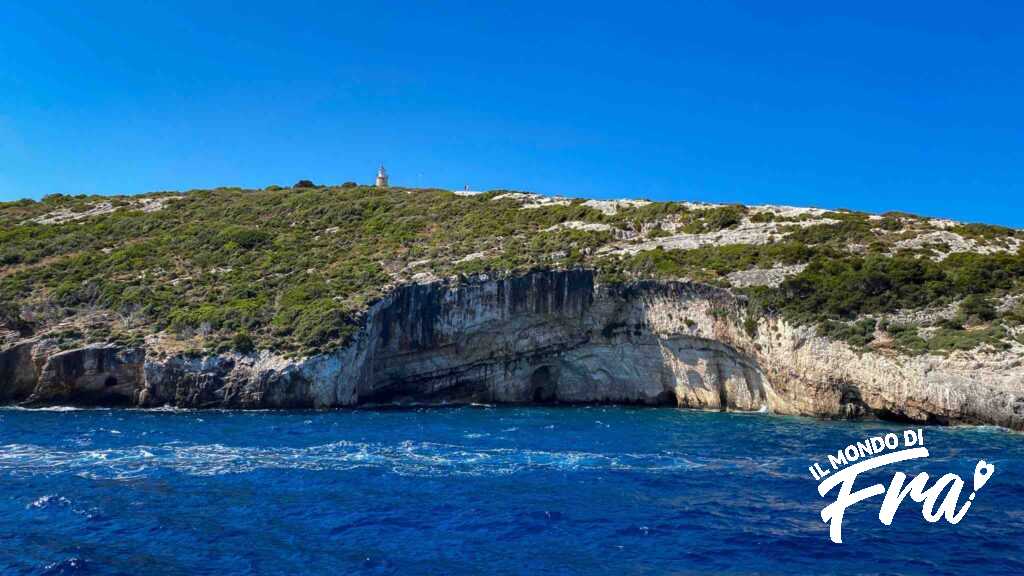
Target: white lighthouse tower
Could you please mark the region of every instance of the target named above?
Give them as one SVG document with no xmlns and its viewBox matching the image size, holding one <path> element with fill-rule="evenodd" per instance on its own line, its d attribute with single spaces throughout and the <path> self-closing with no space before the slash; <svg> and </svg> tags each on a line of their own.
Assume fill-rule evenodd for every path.
<svg viewBox="0 0 1024 576">
<path fill-rule="evenodd" d="M 383 164 L 380 165 L 376 178 L 375 185 L 378 188 L 388 188 L 388 177 L 387 173 Z"/>
</svg>

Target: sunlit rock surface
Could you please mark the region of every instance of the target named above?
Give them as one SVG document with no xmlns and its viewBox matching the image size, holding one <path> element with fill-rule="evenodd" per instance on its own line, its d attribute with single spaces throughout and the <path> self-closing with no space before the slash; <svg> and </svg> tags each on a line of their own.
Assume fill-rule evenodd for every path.
<svg viewBox="0 0 1024 576">
<path fill-rule="evenodd" d="M 267 351 L 199 357 L 159 356 L 144 349 L 102 345 L 60 351 L 48 340 L 25 340 L 0 352 L 0 401 L 31 404 L 65 404 L 255 408 L 283 408 L 462 403 L 624 403 L 720 410 L 758 411 L 840 418 L 877 417 L 918 422 L 992 424 L 1024 430 L 1024 373 L 1018 352 L 909 356 L 854 351 L 846 344 L 817 337 L 812 328 L 795 327 L 776 317 L 749 318 L 744 301 L 723 290 L 699 284 L 650 282 L 601 287 L 590 270 L 546 271 L 498 280 L 480 277 L 467 282 L 445 281 L 401 286 L 371 308 L 357 337 L 346 347 L 327 354 L 290 360 Z"/>
</svg>

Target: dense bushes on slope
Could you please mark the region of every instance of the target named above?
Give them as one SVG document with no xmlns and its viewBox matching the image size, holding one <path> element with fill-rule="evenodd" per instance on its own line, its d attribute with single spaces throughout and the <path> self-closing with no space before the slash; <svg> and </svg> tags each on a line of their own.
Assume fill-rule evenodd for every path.
<svg viewBox="0 0 1024 576">
<path fill-rule="evenodd" d="M 1008 334 L 1002 322 L 1018 323 L 1011 315 L 991 325 L 967 330 L 964 324 L 997 321 L 998 314 L 990 300 L 992 296 L 1020 289 L 1024 281 L 1024 255 L 959 253 L 937 262 L 921 258 L 872 256 L 863 257 L 815 258 L 804 271 L 786 280 L 776 288 L 756 288 L 749 291 L 755 306 L 781 314 L 799 323 L 816 323 L 822 335 L 844 340 L 855 346 L 864 346 L 873 340 L 875 324 L 863 316 L 939 306 L 960 300 L 958 317 L 944 323 L 926 340 L 920 337 L 915 327 L 895 326 L 891 334 L 900 349 L 911 352 L 930 350 L 937 352 L 972 348 L 983 343 L 1005 349 Z"/>
<path fill-rule="evenodd" d="M 770 268 L 777 265 L 789 265 L 807 262 L 817 255 L 838 256 L 833 250 L 816 248 L 787 240 L 771 244 L 741 244 L 717 246 L 711 245 L 689 250 L 648 250 L 624 257 L 608 257 L 597 260 L 597 265 L 607 279 L 621 281 L 637 277 L 647 277 L 669 279 L 687 278 L 693 280 L 712 282 L 720 279 L 732 272 L 754 268 Z"/>
<path fill-rule="evenodd" d="M 1009 289 L 1019 285 L 1024 277 L 1024 255 L 959 253 L 938 262 L 925 259 L 900 256 L 889 257 L 874 255 L 864 257 L 816 258 L 799 274 L 786 280 L 777 288 L 756 291 L 764 305 L 800 320 L 853 319 L 865 314 L 892 312 L 902 309 L 920 308 L 974 295 L 989 294 L 999 289 Z"/>
<path fill-rule="evenodd" d="M 801 322 L 849 323 L 864 315 L 980 296 L 965 303 L 965 315 L 983 322 L 992 315 L 986 297 L 1020 288 L 1024 269 L 1021 255 L 954 254 L 939 263 L 912 255 L 885 256 L 881 236 L 899 233 L 906 216 L 890 215 L 880 222 L 854 212 L 831 212 L 824 216 L 840 222 L 799 227 L 791 223 L 814 219 L 809 215 L 768 217 L 741 206 L 701 206 L 660 202 L 624 207 L 609 215 L 577 199 L 526 208 L 504 190 L 466 197 L 439 190 L 376 189 L 349 185 L 245 190 L 230 188 L 138 197 L 47 197 L 42 202 L 22 201 L 0 204 L 0 322 L 12 330 L 55 329 L 62 321 L 100 315 L 104 318 L 65 329 L 66 339 L 133 339 L 159 330 L 212 349 L 273 346 L 284 351 L 310 352 L 341 344 L 354 332 L 366 307 L 397 283 L 424 271 L 436 274 L 520 271 L 535 267 L 597 267 L 606 283 L 641 278 L 685 278 L 721 283 L 729 273 L 750 268 L 809 263 L 806 269 L 777 288 L 749 289 L 754 302 Z M 709 246 L 692 250 L 651 250 L 628 256 L 601 255 L 600 250 L 624 233 L 664 236 L 671 230 L 702 234 L 736 227 L 746 219 L 777 223 L 790 233 L 784 240 L 770 244 Z M 109 210 L 54 225 L 31 220 L 57 213 L 80 214 L 109 203 Z M 866 324 L 845 328 L 837 324 L 824 327 L 836 337 L 866 339 Z M 1004 229 L 983 226 L 966 229 L 988 241 L 1005 242 Z M 844 250 L 847 243 L 872 244 L 867 256 L 852 255 Z M 918 345 L 908 331 L 903 340 Z"/>
</svg>

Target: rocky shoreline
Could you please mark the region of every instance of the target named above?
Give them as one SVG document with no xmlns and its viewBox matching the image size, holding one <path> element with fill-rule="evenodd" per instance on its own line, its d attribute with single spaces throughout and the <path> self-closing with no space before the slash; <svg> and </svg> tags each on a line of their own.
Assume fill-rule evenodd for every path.
<svg viewBox="0 0 1024 576">
<path fill-rule="evenodd" d="M 590 270 L 562 270 L 498 279 L 479 277 L 469 282 L 443 281 L 402 286 L 371 307 L 357 336 L 345 348 L 301 359 L 288 359 L 269 351 L 202 356 L 162 355 L 148 349 L 102 343 L 61 351 L 51 339 L 26 339 L 0 351 L 0 403 L 31 406 L 70 405 L 206 408 L 322 408 L 373 405 L 434 405 L 460 403 L 614 403 L 674 406 L 714 410 L 756 411 L 827 418 L 876 418 L 938 424 L 989 424 L 1024 431 L 1024 370 L 1016 354 L 903 355 L 853 350 L 846 344 L 817 336 L 813 328 L 792 325 L 777 317 L 748 318 L 744 300 L 726 290 L 700 284 L 649 281 L 622 285 L 599 285 Z"/>
</svg>

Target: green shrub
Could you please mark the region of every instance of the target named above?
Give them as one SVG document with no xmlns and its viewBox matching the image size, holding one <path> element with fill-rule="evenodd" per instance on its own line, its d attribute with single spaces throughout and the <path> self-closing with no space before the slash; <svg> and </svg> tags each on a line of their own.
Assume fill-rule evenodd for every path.
<svg viewBox="0 0 1024 576">
<path fill-rule="evenodd" d="M 830 244 L 845 245 L 851 243 L 867 243 L 876 238 L 871 230 L 871 226 L 867 221 L 859 219 L 846 219 L 837 223 L 816 224 L 798 229 L 789 234 L 786 239 L 790 241 L 811 245 Z"/>
<path fill-rule="evenodd" d="M 954 330 L 964 330 L 964 321 L 958 317 L 959 318 L 943 319 L 939 320 L 936 324 L 937 327 L 945 329 Z"/>
<path fill-rule="evenodd" d="M 874 340 L 874 333 L 876 329 L 876 320 L 869 318 L 865 318 L 850 324 L 829 320 L 819 323 L 817 330 L 819 335 L 833 339 L 846 341 L 852 346 L 859 348 L 863 348 Z"/>
<path fill-rule="evenodd" d="M 882 327 L 892 338 L 897 348 L 905 352 L 913 354 L 920 354 L 926 352 L 929 346 L 927 341 L 920 337 L 917 326 L 895 324 L 889 324 Z"/>
<path fill-rule="evenodd" d="M 691 212 L 685 205 L 672 202 L 650 202 L 652 203 L 621 208 L 611 219 L 611 223 L 622 224 L 628 224 L 636 228 L 644 223 L 663 220 L 687 215 Z"/>
<path fill-rule="evenodd" d="M 231 342 L 231 348 L 236 351 L 242 354 L 249 354 L 255 350 L 255 345 L 250 335 L 245 332 L 239 332 L 234 335 Z"/>
<path fill-rule="evenodd" d="M 957 350 L 971 350 L 983 345 L 987 345 L 999 350 L 1009 349 L 1010 345 L 1004 340 L 1008 335 L 1005 329 L 999 325 L 995 325 L 982 330 L 959 330 L 947 328 L 943 328 L 932 335 L 928 342 L 929 349 L 938 352 L 945 352 Z"/>
<path fill-rule="evenodd" d="M 970 294 L 962 300 L 959 306 L 959 315 L 966 320 L 977 320 L 985 322 L 993 320 L 998 316 L 995 308 L 988 298 L 976 293 Z"/>
<path fill-rule="evenodd" d="M 218 237 L 218 242 L 226 249 L 240 249 L 249 250 L 266 245 L 272 240 L 272 236 L 267 232 L 258 229 L 236 225 L 228 227 L 221 231 Z"/>
<path fill-rule="evenodd" d="M 1009 311 L 1005 314 L 1004 319 L 1008 322 L 1018 325 L 1024 323 L 1024 301 L 1020 301 Z"/>
<path fill-rule="evenodd" d="M 757 335 L 758 325 L 757 317 L 755 315 L 748 313 L 744 318 L 744 329 L 747 335 L 751 337 L 755 337 Z"/>
<path fill-rule="evenodd" d="M 688 221 L 683 227 L 683 231 L 690 234 L 709 233 L 734 227 L 741 223 L 747 208 L 739 205 L 730 205 L 703 209 L 690 212 L 688 216 Z"/>
<path fill-rule="evenodd" d="M 0 302 L 0 326 L 5 326 L 10 329 L 23 333 L 28 333 L 31 329 L 31 324 L 23 319 L 18 305 L 13 302 Z"/>
<path fill-rule="evenodd" d="M 702 214 L 705 224 L 706 231 L 716 231 L 734 227 L 742 222 L 743 216 L 746 210 L 744 206 L 724 206 L 711 209 Z"/>
<path fill-rule="evenodd" d="M 648 230 L 647 238 L 653 239 L 671 236 L 672 232 L 660 226 Z"/>
<path fill-rule="evenodd" d="M 989 240 L 1014 236 L 1016 232 L 1014 229 L 1001 226 L 987 224 L 973 223 L 954 226 L 952 231 L 964 237 L 985 240 Z"/>
<path fill-rule="evenodd" d="M 893 231 L 902 230 L 904 226 L 902 219 L 895 217 L 883 217 L 877 224 L 879 228 L 889 231 Z"/>
</svg>

